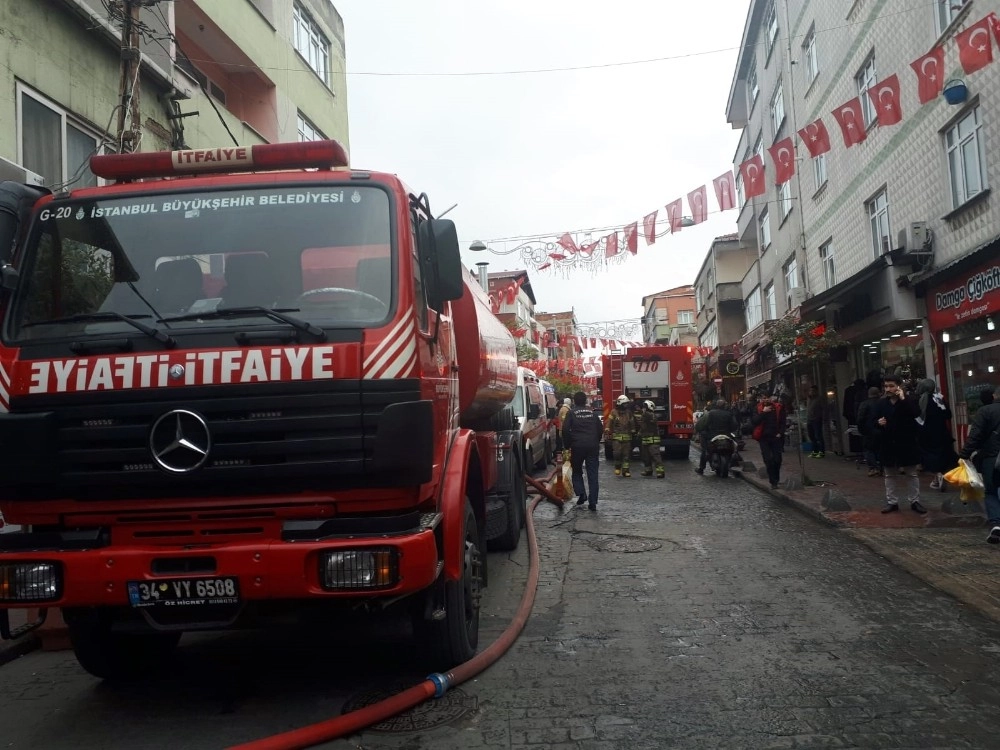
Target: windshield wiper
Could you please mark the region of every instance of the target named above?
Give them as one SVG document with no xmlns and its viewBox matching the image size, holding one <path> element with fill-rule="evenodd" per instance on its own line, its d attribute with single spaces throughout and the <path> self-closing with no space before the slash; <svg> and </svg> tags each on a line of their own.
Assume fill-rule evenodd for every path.
<svg viewBox="0 0 1000 750">
<path fill-rule="evenodd" d="M 321 328 L 307 321 L 285 314 L 289 312 L 298 312 L 299 308 L 270 308 L 262 306 L 245 306 L 243 307 L 225 307 L 199 313 L 191 313 L 163 318 L 156 322 L 166 323 L 189 320 L 235 317 L 241 317 L 255 315 L 261 315 L 276 321 L 284 323 L 300 331 L 308 333 L 321 341 L 326 341 L 327 333 Z"/>
<path fill-rule="evenodd" d="M 128 315 L 115 311 L 106 311 L 104 312 L 86 313 L 27 323 L 21 327 L 26 328 L 41 325 L 48 325 L 64 323 L 85 322 L 93 322 L 117 320 L 123 321 L 136 329 L 160 342 L 167 348 L 174 348 L 177 343 L 174 338 L 155 327 L 139 322 L 137 318 L 148 318 L 152 317 L 146 314 Z"/>
</svg>

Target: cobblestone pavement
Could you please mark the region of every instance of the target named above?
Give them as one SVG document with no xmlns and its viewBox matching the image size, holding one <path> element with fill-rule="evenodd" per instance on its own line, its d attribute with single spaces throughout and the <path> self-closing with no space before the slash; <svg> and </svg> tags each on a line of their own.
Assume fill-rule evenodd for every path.
<svg viewBox="0 0 1000 750">
<path fill-rule="evenodd" d="M 411 729 L 445 710 L 449 723 L 404 733 L 372 729 L 326 746 L 334 748 L 580 748 L 997 748 L 996 712 L 1000 702 L 1000 627 L 875 555 L 851 536 L 814 522 L 739 480 L 696 476 L 689 463 L 671 461 L 667 480 L 614 478 L 602 462 L 599 512 L 541 505 L 535 513 L 542 559 L 540 586 L 532 618 L 520 640 L 497 665 L 457 689 L 448 703 L 432 703 L 383 729 Z M 15 748 L 217 748 L 328 718 L 364 691 L 421 679 L 403 639 L 366 630 L 377 649 L 337 648 L 332 633 L 287 631 L 200 636 L 182 644 L 173 673 L 157 681 L 125 688 L 101 684 L 81 672 L 70 654 L 35 652 L 0 668 L 0 746 Z M 524 544 L 514 555 L 492 555 L 483 626 L 486 640 L 503 630 L 522 592 L 526 559 Z"/>
</svg>

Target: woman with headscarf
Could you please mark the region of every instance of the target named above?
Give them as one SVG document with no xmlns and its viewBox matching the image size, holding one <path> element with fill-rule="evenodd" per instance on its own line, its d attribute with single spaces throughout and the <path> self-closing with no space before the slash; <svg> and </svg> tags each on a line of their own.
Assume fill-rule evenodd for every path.
<svg viewBox="0 0 1000 750">
<path fill-rule="evenodd" d="M 952 413 L 933 379 L 925 379 L 918 383 L 916 390 L 920 413 L 918 420 L 920 427 L 918 443 L 920 448 L 923 470 L 935 473 L 935 477 L 930 484 L 931 489 L 945 490 L 942 473 L 956 466 L 957 459 L 953 446 L 954 441 L 948 425 Z"/>
</svg>

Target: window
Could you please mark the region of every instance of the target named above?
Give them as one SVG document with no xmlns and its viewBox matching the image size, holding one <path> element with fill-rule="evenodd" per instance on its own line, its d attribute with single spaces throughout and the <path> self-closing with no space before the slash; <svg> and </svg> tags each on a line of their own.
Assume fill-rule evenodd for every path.
<svg viewBox="0 0 1000 750">
<path fill-rule="evenodd" d="M 718 347 L 718 334 L 717 321 L 713 320 L 706 328 L 704 332 L 700 337 L 699 342 L 700 346 L 714 349 Z"/>
<path fill-rule="evenodd" d="M 789 180 L 778 187 L 778 195 L 782 221 L 788 216 L 792 208 L 791 190 L 790 189 L 791 181 Z"/>
<path fill-rule="evenodd" d="M 938 29 L 938 34 L 942 34 L 962 11 L 970 0 L 936 0 L 936 17 Z"/>
<path fill-rule="evenodd" d="M 751 331 L 763 322 L 762 316 L 761 299 L 761 291 L 758 285 L 745 300 L 745 311 L 747 330 Z"/>
<path fill-rule="evenodd" d="M 741 209 L 745 206 L 746 200 L 743 180 L 741 172 L 737 170 L 735 181 L 738 203 L 738 208 Z"/>
<path fill-rule="evenodd" d="M 826 154 L 821 154 L 821 155 L 813 159 L 813 165 L 815 190 L 819 190 L 827 181 L 827 173 Z"/>
<path fill-rule="evenodd" d="M 953 209 L 958 207 L 987 188 L 986 171 L 986 154 L 980 114 L 980 109 L 977 105 L 946 131 L 945 135 Z"/>
<path fill-rule="evenodd" d="M 690 325 L 694 323 L 694 311 L 688 310 L 680 310 L 677 315 L 677 325 Z"/>
<path fill-rule="evenodd" d="M 760 238 L 761 248 L 765 252 L 771 243 L 771 236 L 768 212 L 765 208 L 761 213 L 759 218 Z"/>
<path fill-rule="evenodd" d="M 307 11 L 296 2 L 293 7 L 293 38 L 295 47 L 309 65 L 324 82 L 328 84 L 329 78 L 330 43 Z"/>
<path fill-rule="evenodd" d="M 807 82 L 811 84 L 816 78 L 819 72 L 816 46 L 815 27 L 810 29 L 802 46 L 803 51 L 802 56 L 805 64 L 807 77 Z"/>
<path fill-rule="evenodd" d="M 696 307 L 699 312 L 702 310 L 703 304 L 703 300 L 701 284 L 695 287 L 695 297 Z"/>
<path fill-rule="evenodd" d="M 835 286 L 837 282 L 834 255 L 834 248 L 831 239 L 819 247 L 819 255 L 825 283 L 827 289 Z"/>
<path fill-rule="evenodd" d="M 747 86 L 749 101 L 748 111 L 752 112 L 759 94 L 759 86 L 756 68 L 756 58 L 754 57 L 751 61 L 747 77 Z"/>
<path fill-rule="evenodd" d="M 753 152 L 754 155 L 759 156 L 763 159 L 763 135 L 761 131 L 758 135 L 754 145 Z"/>
<path fill-rule="evenodd" d="M 777 38 L 778 32 L 778 26 L 776 10 L 774 3 L 772 3 L 768 11 L 766 23 L 767 29 L 767 56 L 769 58 Z"/>
<path fill-rule="evenodd" d="M 867 92 L 874 87 L 876 80 L 876 72 L 874 52 L 868 58 L 855 78 L 865 126 L 869 128 L 877 119 L 877 112 L 873 103 Z"/>
<path fill-rule="evenodd" d="M 784 123 L 785 115 L 783 103 L 783 92 L 780 78 L 777 83 L 776 88 L 771 100 L 770 107 L 770 113 L 772 129 L 772 134 L 776 140 L 778 136 L 782 125 Z"/>
<path fill-rule="evenodd" d="M 788 309 L 793 308 L 791 290 L 798 287 L 797 263 L 794 256 L 783 266 L 783 272 L 786 294 L 786 302 Z"/>
<path fill-rule="evenodd" d="M 19 138 L 19 162 L 25 168 L 40 175 L 48 186 L 71 181 L 74 187 L 95 186 L 99 183 L 89 168 L 89 157 L 98 151 L 101 139 L 95 132 L 73 119 L 71 115 L 55 104 L 25 87 L 17 86 L 20 103 Z"/>
<path fill-rule="evenodd" d="M 765 292 L 766 320 L 777 320 L 777 315 L 776 300 L 775 295 L 774 284 L 773 282 L 766 287 Z"/>
<path fill-rule="evenodd" d="M 297 119 L 297 123 L 298 141 L 310 141 L 325 140 L 326 136 L 304 116 L 299 112 Z"/>
<path fill-rule="evenodd" d="M 870 220 L 874 255 L 876 259 L 891 250 L 889 215 L 887 193 L 884 188 L 866 204 L 867 211 Z"/>
</svg>

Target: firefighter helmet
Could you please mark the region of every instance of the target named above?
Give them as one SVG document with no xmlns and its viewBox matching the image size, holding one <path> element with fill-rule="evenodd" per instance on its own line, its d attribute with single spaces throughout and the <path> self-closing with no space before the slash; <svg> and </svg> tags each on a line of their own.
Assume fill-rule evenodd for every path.
<svg viewBox="0 0 1000 750">
<path fill-rule="evenodd" d="M 628 396 L 623 394 L 617 398 L 616 403 L 617 406 L 622 406 L 627 404 L 631 401 Z"/>
<path fill-rule="evenodd" d="M 651 411 L 655 411 L 655 403 L 650 400 L 646 400 L 644 403 L 646 408 Z"/>
</svg>

